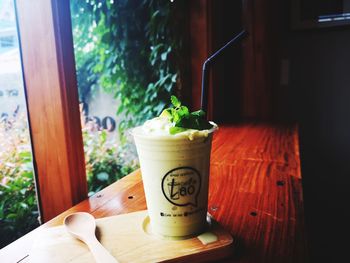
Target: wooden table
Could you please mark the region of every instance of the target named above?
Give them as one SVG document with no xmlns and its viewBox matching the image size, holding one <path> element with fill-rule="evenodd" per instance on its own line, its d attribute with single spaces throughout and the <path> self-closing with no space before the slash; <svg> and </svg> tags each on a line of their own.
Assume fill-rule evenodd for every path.
<svg viewBox="0 0 350 263">
<path fill-rule="evenodd" d="M 304 219 L 302 182 L 300 166 L 297 126 L 284 126 L 261 124 L 242 124 L 233 126 L 222 126 L 214 136 L 211 163 L 209 203 L 209 211 L 218 222 L 231 232 L 236 241 L 233 257 L 224 262 L 308 262 L 308 255 Z M 97 218 L 133 212 L 146 209 L 143 187 L 140 170 L 134 172 L 70 209 L 4 248 L 0 252 L 0 262 L 27 262 L 29 251 L 34 235 L 46 228 L 62 224 L 63 217 L 72 212 L 79 211 L 90 212 Z"/>
</svg>

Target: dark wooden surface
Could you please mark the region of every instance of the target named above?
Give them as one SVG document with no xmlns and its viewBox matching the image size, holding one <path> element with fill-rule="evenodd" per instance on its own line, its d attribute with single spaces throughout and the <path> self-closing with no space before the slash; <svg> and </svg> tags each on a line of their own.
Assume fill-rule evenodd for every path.
<svg viewBox="0 0 350 263">
<path fill-rule="evenodd" d="M 304 222 L 304 214 L 297 127 L 276 126 L 261 124 L 243 124 L 241 125 L 220 127 L 219 131 L 214 135 L 211 163 L 209 206 L 209 212 L 226 228 L 230 231 L 236 240 L 235 249 L 233 257 L 224 262 L 308 262 L 308 257 L 306 237 Z M 21 262 L 26 262 L 31 242 L 37 232 L 51 226 L 60 225 L 65 215 L 75 211 L 88 211 L 98 218 L 131 212 L 146 209 L 142 180 L 140 172 L 136 171 L 86 200 L 68 210 L 31 233 L 1 250 L 0 255 L 1 262 L 17 262 L 12 259 L 25 259 Z"/>
<path fill-rule="evenodd" d="M 264 125 L 242 125 L 222 128 L 214 138 L 211 165 L 211 171 L 209 205 L 209 212 L 224 226 L 229 229 L 237 241 L 235 259 L 227 262 L 307 262 L 307 251 L 304 221 L 303 201 L 297 127 L 292 128 Z"/>
</svg>

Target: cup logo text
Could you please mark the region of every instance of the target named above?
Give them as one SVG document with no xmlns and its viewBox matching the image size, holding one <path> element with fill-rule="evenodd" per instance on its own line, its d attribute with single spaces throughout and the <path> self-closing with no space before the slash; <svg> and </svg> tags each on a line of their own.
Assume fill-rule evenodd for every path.
<svg viewBox="0 0 350 263">
<path fill-rule="evenodd" d="M 200 173 L 195 169 L 191 167 L 180 167 L 171 170 L 163 177 L 161 186 L 164 195 L 167 200 L 171 203 L 178 206 L 189 206 L 187 205 L 197 206 L 197 199 L 200 191 L 201 185 L 201 180 Z"/>
</svg>

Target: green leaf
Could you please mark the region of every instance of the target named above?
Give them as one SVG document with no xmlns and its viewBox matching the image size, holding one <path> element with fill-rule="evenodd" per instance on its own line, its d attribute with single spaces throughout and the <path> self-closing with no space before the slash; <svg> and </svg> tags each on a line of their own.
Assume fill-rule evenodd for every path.
<svg viewBox="0 0 350 263">
<path fill-rule="evenodd" d="M 178 112 L 179 116 L 183 117 L 187 117 L 190 113 L 189 114 L 189 109 L 185 106 L 180 106 L 178 110 Z"/>
<path fill-rule="evenodd" d="M 102 172 L 98 174 L 97 173 L 96 178 L 100 181 L 107 181 L 109 177 L 109 174 L 105 172 Z"/>
<path fill-rule="evenodd" d="M 31 159 L 32 156 L 30 151 L 23 151 L 25 152 L 20 152 L 19 154 L 20 158 L 25 159 Z"/>
<path fill-rule="evenodd" d="M 168 52 L 167 54 L 167 52 L 163 52 L 161 55 L 161 60 L 164 61 L 167 59 Z"/>
<path fill-rule="evenodd" d="M 172 135 L 182 132 L 186 130 L 186 128 L 178 127 L 171 127 L 169 131 L 171 135 Z"/>
<path fill-rule="evenodd" d="M 178 123 L 180 120 L 180 116 L 177 110 L 175 109 L 171 109 L 171 113 L 172 119 L 171 121 L 175 123 Z"/>
<path fill-rule="evenodd" d="M 177 75 L 178 74 L 174 74 L 171 79 L 172 82 L 175 83 L 176 83 Z"/>
<path fill-rule="evenodd" d="M 197 110 L 199 111 L 192 112 L 191 115 L 200 117 L 204 117 L 205 116 L 205 112 L 202 110 Z"/>
<path fill-rule="evenodd" d="M 6 218 L 9 219 L 16 219 L 17 217 L 17 215 L 13 213 L 11 213 L 7 215 Z"/>
<path fill-rule="evenodd" d="M 210 129 L 214 126 L 208 122 L 205 118 L 205 112 L 202 110 L 195 111 L 190 113 L 188 108 L 182 104 L 175 96 L 171 96 L 171 101 L 174 107 L 166 109 L 167 114 L 170 122 L 172 122 L 175 126 L 169 129 L 170 134 L 175 134 L 184 130 L 185 129 L 190 129 L 203 130 Z"/>
<path fill-rule="evenodd" d="M 177 108 L 181 106 L 181 103 L 176 96 L 172 95 L 171 98 L 171 102 L 175 108 Z"/>
<path fill-rule="evenodd" d="M 28 209 L 29 206 L 27 206 L 29 205 L 23 202 L 20 202 L 20 206 L 24 209 Z"/>
<path fill-rule="evenodd" d="M 107 139 L 107 134 L 106 130 L 102 130 L 100 134 L 101 143 L 104 144 L 105 144 L 105 143 Z"/>
</svg>

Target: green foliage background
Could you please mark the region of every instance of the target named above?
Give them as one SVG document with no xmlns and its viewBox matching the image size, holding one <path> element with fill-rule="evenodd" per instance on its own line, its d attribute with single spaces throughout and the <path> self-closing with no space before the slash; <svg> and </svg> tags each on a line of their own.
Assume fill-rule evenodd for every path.
<svg viewBox="0 0 350 263">
<path fill-rule="evenodd" d="M 107 138 L 111 135 L 106 130 L 98 131 L 93 131 L 87 126 L 83 128 L 83 135 L 85 159 L 87 179 L 89 196 L 90 196 L 119 179 L 120 179 L 137 168 L 137 164 L 131 160 L 129 160 L 123 156 L 124 152 L 120 148 L 121 146 L 118 147 L 114 137 Z"/>
<path fill-rule="evenodd" d="M 13 118 L 6 121 L 0 121 L 0 248 L 15 240 L 39 225 L 38 215 L 39 215 L 37 204 L 35 187 L 34 182 L 34 173 L 28 128 L 25 116 Z"/>
<path fill-rule="evenodd" d="M 111 93 L 121 101 L 116 113 L 125 116 L 118 128 L 121 135 L 128 128 L 139 124 L 161 113 L 164 108 L 168 106 L 170 95 L 181 89 L 182 77 L 181 68 L 184 64 L 184 58 L 182 53 L 183 41 L 183 36 L 182 32 L 186 22 L 181 16 L 186 5 L 185 0 L 179 0 L 172 2 L 165 0 L 105 0 L 101 1 L 91 0 L 71 1 L 72 20 L 78 81 L 80 98 L 83 102 L 92 95 L 94 90 L 100 87 Z"/>
</svg>

